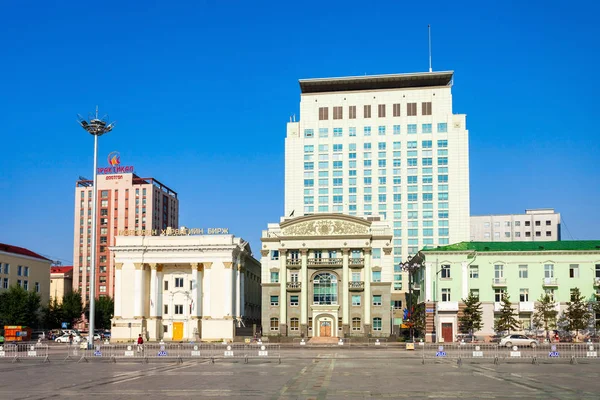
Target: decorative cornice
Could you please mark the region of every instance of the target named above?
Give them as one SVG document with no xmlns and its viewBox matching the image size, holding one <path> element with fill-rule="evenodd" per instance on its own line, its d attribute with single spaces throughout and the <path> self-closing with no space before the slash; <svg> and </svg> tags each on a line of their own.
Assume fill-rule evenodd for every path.
<svg viewBox="0 0 600 400">
<path fill-rule="evenodd" d="M 156 270 L 158 266 L 158 264 L 156 263 L 151 263 L 149 264 L 148 264 L 151 270 Z"/>
<path fill-rule="evenodd" d="M 261 250 L 261 256 L 265 257 L 269 255 L 269 250 Z"/>
<path fill-rule="evenodd" d="M 145 264 L 143 263 L 135 263 L 134 262 L 135 270 L 143 270 Z"/>
<path fill-rule="evenodd" d="M 124 263 L 115 263 L 114 266 L 115 269 L 118 270 L 122 270 L 123 264 Z"/>
<path fill-rule="evenodd" d="M 213 263 L 211 262 L 205 262 L 204 264 L 203 262 L 204 268 L 205 269 L 211 269 Z"/>
<path fill-rule="evenodd" d="M 226 269 L 230 269 L 232 268 L 232 264 L 234 263 L 230 262 L 223 262 L 224 268 Z"/>
</svg>

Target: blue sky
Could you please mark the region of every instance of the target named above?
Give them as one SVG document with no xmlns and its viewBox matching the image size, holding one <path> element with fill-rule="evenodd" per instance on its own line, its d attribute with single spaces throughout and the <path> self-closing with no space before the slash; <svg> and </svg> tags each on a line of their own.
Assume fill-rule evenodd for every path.
<svg viewBox="0 0 600 400">
<path fill-rule="evenodd" d="M 92 177 L 93 139 L 76 125 L 76 113 L 86 115 L 97 105 L 117 121 L 117 129 L 100 139 L 99 159 L 102 164 L 110 151 L 119 150 L 123 165 L 134 165 L 139 175 L 155 177 L 178 192 L 180 199 L 180 223 L 190 227 L 229 227 L 233 233 L 249 240 L 258 257 L 260 232 L 268 222 L 277 222 L 283 211 L 284 149 L 286 123 L 292 113 L 298 115 L 300 78 L 427 71 L 427 23 L 432 25 L 434 70 L 455 70 L 454 112 L 467 114 L 467 126 L 470 132 L 471 214 L 523 212 L 525 208 L 553 207 L 563 215 L 563 239 L 600 239 L 600 168 L 596 127 L 599 106 L 597 69 L 600 51 L 595 17 L 600 7 L 595 2 L 446 2 L 282 2 L 202 1 L 178 2 L 66 1 L 58 2 L 5 2 L 0 33 L 2 52 L 0 94 L 2 153 L 0 160 L 0 242 L 23 246 L 68 264 L 72 261 L 75 180 L 80 175 Z"/>
</svg>

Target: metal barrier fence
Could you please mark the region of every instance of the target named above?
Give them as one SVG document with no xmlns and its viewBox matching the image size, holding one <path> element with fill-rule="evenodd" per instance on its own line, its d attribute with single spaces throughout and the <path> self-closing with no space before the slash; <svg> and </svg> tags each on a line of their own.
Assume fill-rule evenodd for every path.
<svg viewBox="0 0 600 400">
<path fill-rule="evenodd" d="M 22 359 L 43 359 L 44 362 L 48 362 L 48 345 L 37 342 L 29 342 L 27 343 L 12 343 L 0 345 L 0 359 L 11 359 L 12 362 L 18 362 Z"/>
<path fill-rule="evenodd" d="M 368 341 L 367 346 L 372 347 L 370 346 L 381 347 L 386 347 L 388 346 L 388 342 L 387 338 L 369 338 Z"/>
<path fill-rule="evenodd" d="M 576 364 L 578 359 L 599 360 L 598 355 L 600 348 L 599 343 L 589 343 L 555 344 L 546 344 L 534 346 L 500 346 L 496 344 L 488 344 L 484 343 L 478 344 L 437 344 L 427 343 L 422 346 L 422 363 L 424 364 L 426 360 L 454 360 L 460 365 L 464 359 L 492 359 L 495 365 L 502 361 L 507 362 L 512 361 L 527 360 L 534 364 L 538 364 L 540 360 L 553 360 L 568 359 L 572 364 Z"/>
</svg>

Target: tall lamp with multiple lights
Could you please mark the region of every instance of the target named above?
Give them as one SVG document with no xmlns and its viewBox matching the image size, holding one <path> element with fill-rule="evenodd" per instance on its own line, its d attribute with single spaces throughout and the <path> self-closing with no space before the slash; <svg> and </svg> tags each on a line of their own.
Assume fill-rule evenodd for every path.
<svg viewBox="0 0 600 400">
<path fill-rule="evenodd" d="M 97 106 L 95 115 L 90 115 L 87 120 L 78 114 L 78 121 L 82 128 L 94 136 L 94 163 L 93 180 L 92 219 L 91 257 L 90 286 L 89 316 L 88 347 L 93 347 L 95 320 L 95 306 L 96 264 L 97 226 L 97 211 L 96 207 L 97 199 L 97 157 L 98 137 L 110 132 L 114 128 L 115 123 L 108 123 L 108 116 L 101 118 L 98 117 L 98 110 Z"/>
<path fill-rule="evenodd" d="M 412 307 L 412 294 L 413 284 L 412 280 L 415 272 L 421 267 L 421 262 L 412 261 L 415 259 L 411 256 L 409 256 L 405 263 L 400 263 L 402 270 L 408 272 L 409 278 L 408 287 L 409 285 L 408 308 L 408 320 L 411 340 L 414 342 L 414 331 L 413 329 L 414 323 L 412 320 L 413 316 Z"/>
</svg>

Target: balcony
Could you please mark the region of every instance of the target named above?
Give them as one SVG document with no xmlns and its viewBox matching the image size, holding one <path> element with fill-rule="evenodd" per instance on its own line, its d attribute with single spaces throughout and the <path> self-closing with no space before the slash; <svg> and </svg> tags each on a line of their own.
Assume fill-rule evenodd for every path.
<svg viewBox="0 0 600 400">
<path fill-rule="evenodd" d="M 497 287 L 506 287 L 507 285 L 507 283 L 506 278 L 493 278 L 492 281 L 492 286 Z"/>
<path fill-rule="evenodd" d="M 494 312 L 500 312 L 502 309 L 502 303 L 500 302 L 494 302 Z"/>
<path fill-rule="evenodd" d="M 600 287 L 600 277 L 596 277 L 595 279 L 594 277 L 594 287 Z"/>
<path fill-rule="evenodd" d="M 354 268 L 360 268 L 364 267 L 364 258 L 349 258 L 349 267 Z"/>
<path fill-rule="evenodd" d="M 287 291 L 292 292 L 297 292 L 301 291 L 301 283 L 299 282 L 288 282 L 287 285 Z"/>
<path fill-rule="evenodd" d="M 332 268 L 338 268 L 342 267 L 343 262 L 343 258 L 308 258 L 308 268 L 321 268 L 325 267 Z"/>
<path fill-rule="evenodd" d="M 557 278 L 543 278 L 543 280 L 542 285 L 545 287 L 557 287 L 558 285 Z"/>
<path fill-rule="evenodd" d="M 459 309 L 458 302 L 456 301 L 452 301 L 446 302 L 442 301 L 437 303 L 438 309 L 438 311 L 442 312 L 447 311 L 458 311 Z"/>
<path fill-rule="evenodd" d="M 362 281 L 350 281 L 349 284 L 349 291 L 363 291 L 364 289 L 364 282 Z"/>
<path fill-rule="evenodd" d="M 528 312 L 534 312 L 535 308 L 535 306 L 534 302 L 519 302 L 519 312 L 523 312 L 521 313 Z"/>
<path fill-rule="evenodd" d="M 301 259 L 292 259 L 288 258 L 286 261 L 286 267 L 289 269 L 300 269 L 301 267 Z"/>
</svg>

